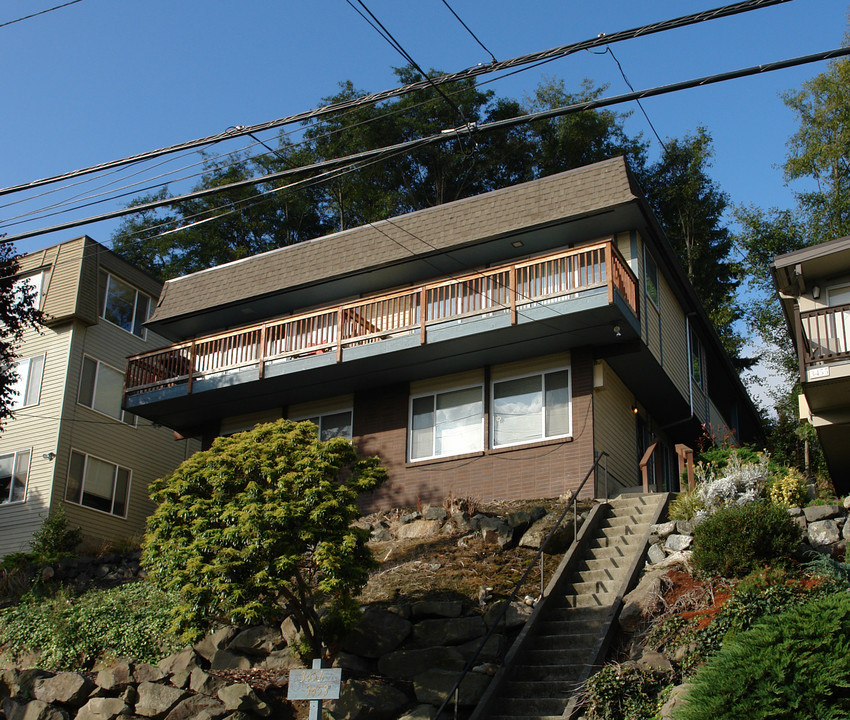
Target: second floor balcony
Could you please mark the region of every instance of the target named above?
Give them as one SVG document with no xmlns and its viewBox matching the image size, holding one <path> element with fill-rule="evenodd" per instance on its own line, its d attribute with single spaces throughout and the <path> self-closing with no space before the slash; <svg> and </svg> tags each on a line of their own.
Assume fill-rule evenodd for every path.
<svg viewBox="0 0 850 720">
<path fill-rule="evenodd" d="M 365 374 L 382 373 L 388 381 L 512 359 L 556 343 L 560 348 L 605 343 L 638 336 L 638 280 L 610 239 L 484 270 L 469 270 L 417 286 L 384 293 L 206 336 L 129 358 L 125 386 L 125 406 L 134 412 L 172 426 L 189 423 L 190 396 L 242 386 L 238 395 L 244 398 L 252 392 L 286 391 L 291 403 L 298 401 L 300 387 L 318 384 L 350 391 Z M 181 421 L 169 416 L 176 411 Z"/>
</svg>

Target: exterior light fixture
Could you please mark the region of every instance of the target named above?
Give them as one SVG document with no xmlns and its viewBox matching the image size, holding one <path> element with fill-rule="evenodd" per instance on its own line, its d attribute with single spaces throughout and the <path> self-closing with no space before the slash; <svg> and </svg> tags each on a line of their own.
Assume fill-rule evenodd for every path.
<svg viewBox="0 0 850 720">
<path fill-rule="evenodd" d="M 612 329 L 615 336 L 616 337 L 618 338 L 622 336 L 621 328 L 619 324 L 615 324 Z"/>
<path fill-rule="evenodd" d="M 56 457 L 56 453 L 51 451 L 42 455 L 43 459 L 47 460 L 48 462 L 53 461 Z"/>
<path fill-rule="evenodd" d="M 634 403 L 631 408 L 632 413 L 635 415 L 639 414 L 638 413 L 638 409 L 636 405 Z"/>
<path fill-rule="evenodd" d="M 512 247 L 516 248 L 523 247 L 524 243 L 520 240 L 516 240 L 512 242 L 511 243 Z"/>
</svg>

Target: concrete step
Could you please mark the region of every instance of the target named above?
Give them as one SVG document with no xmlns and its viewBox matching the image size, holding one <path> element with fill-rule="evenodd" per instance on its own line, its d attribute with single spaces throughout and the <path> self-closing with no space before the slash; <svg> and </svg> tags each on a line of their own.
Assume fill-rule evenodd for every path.
<svg viewBox="0 0 850 720">
<path fill-rule="evenodd" d="M 565 595 L 575 595 L 580 596 L 596 594 L 616 594 L 620 587 L 621 581 L 610 580 L 600 580 L 588 582 L 582 582 L 570 583 L 564 590 Z"/>
<path fill-rule="evenodd" d="M 563 602 L 564 607 L 583 608 L 609 608 L 614 602 L 617 596 L 616 592 L 604 593 L 598 593 L 595 592 L 577 595 L 569 595 L 564 597 Z"/>
<path fill-rule="evenodd" d="M 630 566 L 632 558 L 618 557 L 613 556 L 604 558 L 596 559 L 586 558 L 578 563 L 576 575 L 587 572 L 607 572 L 616 573 L 622 571 L 626 571 Z"/>
<path fill-rule="evenodd" d="M 624 567 L 620 568 L 612 567 L 609 562 L 607 567 L 593 570 L 580 570 L 572 574 L 571 579 L 575 582 L 581 583 L 596 582 L 622 582 L 626 575 L 628 568 Z"/>
<path fill-rule="evenodd" d="M 575 647 L 592 645 L 595 641 L 602 626 L 601 622 L 587 623 L 577 623 L 569 620 L 563 621 L 548 620 L 541 624 L 538 635 L 540 640 L 551 638 L 567 638 Z"/>
<path fill-rule="evenodd" d="M 526 697 L 517 698 L 509 697 L 504 697 L 499 700 L 499 714 L 510 716 L 545 715 L 557 715 L 562 714 L 566 707 L 569 698 L 561 697 L 538 697 L 534 698 Z"/>
<path fill-rule="evenodd" d="M 554 635 L 538 636 L 535 641 L 535 647 L 542 650 L 574 650 L 587 654 L 597 638 L 595 634 L 586 634 L 582 635 L 574 634 L 568 635 Z"/>
<path fill-rule="evenodd" d="M 559 664 L 547 665 L 543 663 L 539 664 L 528 664 L 524 663 L 515 666 L 511 681 L 523 682 L 528 681 L 577 681 L 583 667 L 583 663 Z"/>
<path fill-rule="evenodd" d="M 621 562 L 631 563 L 634 557 L 634 548 L 630 548 L 627 543 L 617 545 L 615 544 L 602 546 L 597 542 L 597 546 L 589 548 L 584 561 L 607 560 L 613 558 Z"/>
<path fill-rule="evenodd" d="M 562 714 L 556 715 L 514 715 L 510 716 L 506 715 L 492 715 L 488 716 L 488 720 L 563 720 Z"/>
<path fill-rule="evenodd" d="M 643 536 L 633 535 L 635 534 L 623 535 L 618 534 L 612 537 L 607 536 L 603 534 L 597 534 L 589 543 L 589 552 L 599 548 L 603 548 L 619 546 L 636 546 L 643 540 Z"/>
<path fill-rule="evenodd" d="M 631 523 L 622 526 L 600 527 L 596 533 L 597 537 L 602 536 L 609 538 L 624 537 L 629 537 L 633 536 L 641 538 L 644 537 L 649 529 L 649 523 Z"/>
<path fill-rule="evenodd" d="M 625 507 L 647 507 L 656 508 L 664 494 L 651 494 L 647 495 L 639 494 L 624 494 L 612 499 L 607 502 L 612 508 L 617 509 Z"/>
<path fill-rule="evenodd" d="M 519 698 L 530 697 L 563 697 L 568 698 L 578 685 L 577 681 L 557 680 L 528 680 L 522 681 L 516 680 L 507 682 L 505 690 L 505 697 Z"/>
<path fill-rule="evenodd" d="M 525 653 L 523 659 L 523 664 L 527 666 L 550 666 L 555 665 L 575 667 L 576 671 L 575 676 L 568 675 L 551 677 L 542 677 L 525 675 L 523 678 L 515 677 L 511 679 L 575 679 L 587 660 L 588 653 L 586 649 L 560 649 L 534 648 Z"/>
</svg>

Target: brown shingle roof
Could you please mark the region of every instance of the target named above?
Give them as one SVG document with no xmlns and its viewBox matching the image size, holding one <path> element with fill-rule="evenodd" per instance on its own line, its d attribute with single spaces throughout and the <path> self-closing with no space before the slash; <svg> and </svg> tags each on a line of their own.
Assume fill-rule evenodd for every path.
<svg viewBox="0 0 850 720">
<path fill-rule="evenodd" d="M 434 207 L 268 252 L 168 281 L 164 286 L 158 307 L 150 321 L 154 323 L 236 303 L 280 291 L 348 275 L 354 271 L 385 266 L 408 259 L 412 256 L 443 251 L 611 207 L 635 200 L 624 158 L 615 158 L 541 179 Z"/>
</svg>

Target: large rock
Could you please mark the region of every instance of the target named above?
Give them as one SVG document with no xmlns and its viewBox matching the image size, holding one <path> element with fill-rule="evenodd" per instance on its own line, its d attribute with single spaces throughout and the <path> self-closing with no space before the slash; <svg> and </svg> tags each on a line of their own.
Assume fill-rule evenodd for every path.
<svg viewBox="0 0 850 720">
<path fill-rule="evenodd" d="M 559 515 L 554 513 L 550 513 L 534 522 L 531 526 L 522 536 L 519 542 L 519 546 L 535 549 L 539 549 L 557 523 Z M 573 522 L 569 517 L 565 517 L 564 521 L 550 539 L 546 547 L 545 552 L 552 554 L 564 552 L 573 541 Z"/>
<path fill-rule="evenodd" d="M 355 627 L 347 634 L 342 643 L 342 650 L 366 657 L 377 658 L 396 649 L 407 637 L 411 633 L 412 624 L 407 620 L 389 611 L 377 609 L 371 609 L 366 611 Z"/>
<path fill-rule="evenodd" d="M 663 523 L 655 524 L 650 526 L 650 532 L 655 534 L 664 539 L 674 532 L 676 531 L 676 521 L 670 521 Z"/>
<path fill-rule="evenodd" d="M 234 653 L 227 649 L 220 649 L 215 652 L 210 661 L 210 670 L 246 670 L 252 668 L 252 662 L 248 657 Z"/>
<path fill-rule="evenodd" d="M 653 570 L 643 576 L 636 588 L 625 596 L 618 620 L 621 628 L 626 632 L 635 632 L 642 618 L 652 612 L 658 605 L 662 595 L 669 583 L 666 572 L 662 570 Z"/>
<path fill-rule="evenodd" d="M 431 669 L 414 678 L 414 691 L 418 702 L 440 706 L 459 678 L 459 673 L 436 669 Z M 489 684 L 491 677 L 475 672 L 469 672 L 464 678 L 460 685 L 458 697 L 458 706 L 472 706 L 478 703 Z"/>
<path fill-rule="evenodd" d="M 84 705 L 95 688 L 94 683 L 78 673 L 62 672 L 50 678 L 38 678 L 33 685 L 33 694 L 35 698 L 46 703 L 58 703 L 76 706 Z"/>
<path fill-rule="evenodd" d="M 689 549 L 693 542 L 693 537 L 690 535 L 674 533 L 668 536 L 665 541 L 665 549 L 671 552 L 678 552 Z"/>
<path fill-rule="evenodd" d="M 478 616 L 468 616 L 459 618 L 423 620 L 415 625 L 413 631 L 413 639 L 416 645 L 423 647 L 438 645 L 457 645 L 482 636 L 486 633 L 487 628 L 482 617 Z"/>
<path fill-rule="evenodd" d="M 152 718 L 162 718 L 175 706 L 188 695 L 185 691 L 166 685 L 146 682 L 138 685 L 138 701 L 136 702 L 135 713 L 140 716 Z"/>
<path fill-rule="evenodd" d="M 429 669 L 436 668 L 459 672 L 464 666 L 464 658 L 460 651 L 454 648 L 438 646 L 428 648 L 400 650 L 383 656 L 378 660 L 378 671 L 383 676 L 397 679 L 410 680 Z"/>
<path fill-rule="evenodd" d="M 205 637 L 193 646 L 196 653 L 208 661 L 212 663 L 212 658 L 217 651 L 227 647 L 237 633 L 237 629 L 230 626 L 223 626 Z"/>
<path fill-rule="evenodd" d="M 841 534 L 837 525 L 833 519 L 818 520 L 820 521 L 809 522 L 807 531 L 809 542 L 813 547 L 820 547 L 837 543 L 841 538 Z"/>
<path fill-rule="evenodd" d="M 415 520 L 412 522 L 399 526 L 396 531 L 396 536 L 400 539 L 415 539 L 435 536 L 439 533 L 442 527 L 442 523 L 435 520 Z"/>
<path fill-rule="evenodd" d="M 271 652 L 262 663 L 261 667 L 268 669 L 292 669 L 304 667 L 304 663 L 286 647 L 284 649 Z"/>
<path fill-rule="evenodd" d="M 237 683 L 223 688 L 219 691 L 218 696 L 227 710 L 253 713 L 262 717 L 268 717 L 271 713 L 271 709 L 265 702 L 260 699 L 249 685 L 245 683 Z"/>
<path fill-rule="evenodd" d="M 113 720 L 120 715 L 130 714 L 131 708 L 120 698 L 92 698 L 80 709 L 75 720 Z"/>
<path fill-rule="evenodd" d="M 286 646 L 286 642 L 283 638 L 279 628 L 274 628 L 264 625 L 260 625 L 245 630 L 235 636 L 228 646 L 230 650 L 247 654 L 267 656 L 272 651 L 279 650 Z"/>
<path fill-rule="evenodd" d="M 135 682 L 134 665 L 127 660 L 120 660 L 107 667 L 99 671 L 95 679 L 95 683 L 100 687 L 108 691 L 118 691 Z"/>
<path fill-rule="evenodd" d="M 487 640 L 482 648 L 481 644 L 482 638 L 477 638 L 468 642 L 454 647 L 462 654 L 465 661 L 471 658 L 478 652 L 476 664 L 483 662 L 497 662 L 504 656 L 504 652 L 506 648 L 506 640 L 504 635 L 497 633 L 493 633 Z"/>
<path fill-rule="evenodd" d="M 803 508 L 803 511 L 808 522 L 811 523 L 840 516 L 845 513 L 844 508 L 838 505 L 814 505 Z"/>
<path fill-rule="evenodd" d="M 499 620 L 499 616 L 504 606 L 503 602 L 496 603 L 487 610 L 484 616 L 485 623 L 488 628 L 498 621 L 500 630 L 512 630 L 523 626 L 530 617 L 533 612 L 533 607 L 518 601 L 513 601 L 509 605 L 504 615 Z"/>
<path fill-rule="evenodd" d="M 437 506 L 430 506 L 424 510 L 423 517 L 425 520 L 443 522 L 446 520 L 447 516 L 446 510 L 444 508 Z"/>
<path fill-rule="evenodd" d="M 664 561 L 667 556 L 663 548 L 660 544 L 652 544 L 647 553 L 648 561 L 652 564 L 656 564 Z"/>
<path fill-rule="evenodd" d="M 227 711 L 223 704 L 211 697 L 203 695 L 192 695 L 179 702 L 167 715 L 163 720 L 196 720 L 202 716 L 210 719 L 223 717 Z"/>
<path fill-rule="evenodd" d="M 430 617 L 455 618 L 460 616 L 462 612 L 463 606 L 461 600 L 449 600 L 445 601 L 431 600 L 424 600 L 413 604 L 412 609 L 412 615 L 415 619 Z"/>
<path fill-rule="evenodd" d="M 37 699 L 26 702 L 20 702 L 16 699 L 6 699 L 3 703 L 3 709 L 6 720 L 68 720 L 69 716 L 67 712 L 58 708 L 54 707 L 43 701 Z"/>
<path fill-rule="evenodd" d="M 484 517 L 479 524 L 479 530 L 482 535 L 483 541 L 487 544 L 497 545 L 501 549 L 505 549 L 511 544 L 514 534 L 514 529 L 507 523 L 499 518 L 491 517 Z"/>
<path fill-rule="evenodd" d="M 192 647 L 188 647 L 180 651 L 165 658 L 159 662 L 158 666 L 164 673 L 171 674 L 182 671 L 190 672 L 197 667 L 201 667 L 202 663 L 201 658 Z"/>
<path fill-rule="evenodd" d="M 360 680 L 351 680 L 343 684 L 339 699 L 326 702 L 325 706 L 336 720 L 387 720 L 398 717 L 399 710 L 409 703 L 409 699 L 405 693 L 391 686 L 372 681 Z"/>
<path fill-rule="evenodd" d="M 166 678 L 166 674 L 159 667 L 145 663 L 134 665 L 133 673 L 136 683 L 149 682 L 156 682 Z"/>
<path fill-rule="evenodd" d="M 684 703 L 687 692 L 687 683 L 673 688 L 667 700 L 660 710 L 660 720 L 673 720 L 677 711 Z"/>
<path fill-rule="evenodd" d="M 209 674 L 199 668 L 195 668 L 192 672 L 190 677 L 189 686 L 193 692 L 212 697 L 215 697 L 221 689 L 227 685 L 227 682 L 223 679 L 214 675 Z"/>
</svg>

